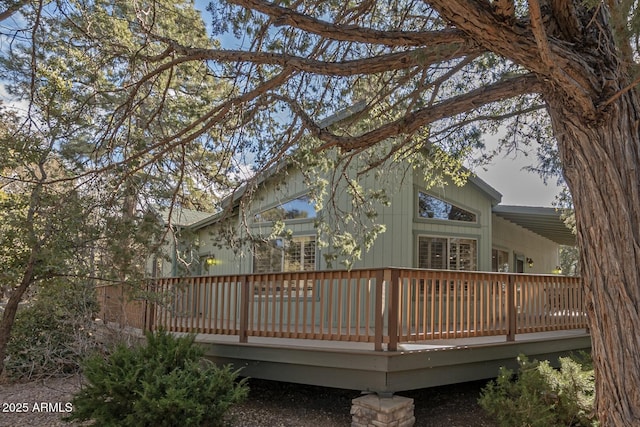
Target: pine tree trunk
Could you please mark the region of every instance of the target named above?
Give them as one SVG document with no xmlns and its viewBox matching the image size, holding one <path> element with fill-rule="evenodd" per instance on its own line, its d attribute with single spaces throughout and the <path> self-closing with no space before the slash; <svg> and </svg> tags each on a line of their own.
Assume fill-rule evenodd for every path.
<svg viewBox="0 0 640 427">
<path fill-rule="evenodd" d="M 558 142 L 566 180 L 571 190 L 576 212 L 577 240 L 581 250 L 582 272 L 587 300 L 596 378 L 596 414 L 602 426 L 640 426 L 640 134 L 639 130 L 640 104 L 637 94 L 633 91 L 625 94 L 608 107 L 601 120 L 595 123 L 587 121 L 559 99 L 550 102 L 550 113 Z"/>
<path fill-rule="evenodd" d="M 4 371 L 8 343 L 10 338 L 19 305 L 25 293 L 33 281 L 34 277 L 35 261 L 36 263 L 35 251 L 33 251 L 24 272 L 22 279 L 19 285 L 11 291 L 10 296 L 4 310 L 0 324 L 0 376 Z"/>
<path fill-rule="evenodd" d="M 34 224 L 41 204 L 41 196 L 43 188 L 43 183 L 46 178 L 46 174 L 44 170 L 44 165 L 45 159 L 43 158 L 39 165 L 42 181 L 38 182 L 32 190 L 30 196 L 30 201 L 25 223 L 27 224 L 24 234 L 30 244 L 29 256 L 25 261 L 24 269 L 20 282 L 15 288 L 10 291 L 10 296 L 2 316 L 0 323 L 0 376 L 4 371 L 7 347 L 11 334 L 19 305 L 25 293 L 34 282 L 36 275 L 36 266 L 41 255 L 42 242 L 41 239 L 45 236 L 38 236 L 34 228 Z"/>
</svg>

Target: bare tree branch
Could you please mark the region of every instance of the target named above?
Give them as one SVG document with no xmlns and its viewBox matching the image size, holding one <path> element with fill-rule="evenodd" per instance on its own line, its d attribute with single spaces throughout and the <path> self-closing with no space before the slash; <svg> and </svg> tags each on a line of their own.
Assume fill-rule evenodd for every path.
<svg viewBox="0 0 640 427">
<path fill-rule="evenodd" d="M 361 59 L 335 62 L 322 61 L 279 53 L 205 49 L 184 47 L 172 40 L 165 38 L 159 38 L 171 45 L 179 57 L 169 63 L 163 64 L 162 68 L 167 68 L 181 63 L 198 60 L 208 60 L 222 62 L 244 62 L 262 65 L 273 65 L 287 67 L 300 71 L 321 75 L 344 76 L 350 76 L 362 74 L 370 74 L 427 65 L 437 62 L 455 59 L 472 54 L 477 54 L 486 50 L 477 46 L 467 46 L 455 43 L 433 47 L 428 47 L 407 51 L 393 53 Z"/>
<path fill-rule="evenodd" d="M 528 0 L 529 6 L 531 26 L 534 37 L 539 50 L 540 58 L 547 68 L 552 69 L 554 66 L 551 59 L 551 54 L 547 37 L 545 32 L 540 8 L 540 4 L 538 0 Z"/>
<path fill-rule="evenodd" d="M 456 29 L 447 29 L 439 31 L 382 31 L 357 26 L 336 24 L 321 20 L 285 7 L 269 2 L 254 0 L 232 0 L 228 2 L 258 11 L 267 15 L 274 19 L 278 25 L 288 25 L 304 31 L 310 32 L 332 40 L 358 42 L 391 46 L 433 46 L 447 44 L 457 44 L 474 45 L 466 34 Z"/>
<path fill-rule="evenodd" d="M 510 78 L 488 86 L 482 87 L 457 97 L 453 97 L 429 107 L 417 110 L 406 115 L 402 118 L 381 126 L 374 130 L 355 137 L 345 136 L 338 136 L 310 121 L 308 117 L 301 116 L 304 122 L 314 136 L 325 142 L 316 151 L 320 151 L 335 147 L 339 147 L 346 151 L 351 151 L 375 144 L 398 135 L 414 133 L 421 128 L 438 120 L 476 109 L 482 106 L 520 95 L 540 92 L 544 86 L 533 73 L 521 76 Z"/>
<path fill-rule="evenodd" d="M 496 10 L 497 14 L 505 19 L 512 24 L 515 20 L 515 9 L 514 0 L 495 0 L 494 3 Z"/>
<path fill-rule="evenodd" d="M 16 1 L 16 2 L 8 6 L 6 10 L 1 12 L 0 13 L 0 22 L 10 18 L 11 17 L 16 13 L 24 6 L 29 2 L 26 1 Z"/>
<path fill-rule="evenodd" d="M 558 85 L 555 89 L 563 91 L 563 95 L 575 99 L 576 108 L 582 108 L 586 114 L 595 118 L 596 110 L 593 100 L 593 93 L 599 93 L 601 82 L 590 80 L 584 58 L 566 45 L 554 40 L 548 40 L 547 61 L 541 60 L 537 39 L 531 26 L 535 24 L 524 22 L 514 26 L 507 25 L 496 14 L 488 3 L 469 0 L 433 0 L 429 2 L 443 17 L 460 29 L 471 34 L 488 49 L 510 59 L 542 77 L 547 77 Z M 555 64 L 553 69 L 549 69 L 549 63 Z"/>
<path fill-rule="evenodd" d="M 111 163 L 105 166 L 89 170 L 71 177 L 63 177 L 50 179 L 44 183 L 49 184 L 83 179 L 139 161 L 136 167 L 129 170 L 130 175 L 143 169 L 167 153 L 182 145 L 194 140 L 203 135 L 215 125 L 223 123 L 225 118 L 231 109 L 253 100 L 273 89 L 285 83 L 293 73 L 293 69 L 285 69 L 269 80 L 246 92 L 229 99 L 212 109 L 197 120 L 182 128 L 177 132 L 155 142 L 134 153 L 129 154 L 126 158 L 121 161 Z M 152 158 L 144 159 L 145 154 L 154 153 Z M 24 182 L 32 183 L 37 181 L 24 180 Z"/>
<path fill-rule="evenodd" d="M 580 22 L 577 18 L 576 13 L 576 8 L 573 2 L 564 0 L 551 0 L 550 5 L 553 12 L 553 16 L 558 25 L 558 30 L 563 34 L 565 39 L 572 42 L 579 39 L 582 32 L 582 28 Z"/>
</svg>

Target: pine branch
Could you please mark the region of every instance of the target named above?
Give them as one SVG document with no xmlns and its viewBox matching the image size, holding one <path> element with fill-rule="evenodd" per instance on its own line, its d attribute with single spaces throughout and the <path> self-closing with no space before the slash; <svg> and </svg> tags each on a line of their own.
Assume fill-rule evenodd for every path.
<svg viewBox="0 0 640 427">
<path fill-rule="evenodd" d="M 324 37 L 331 40 L 357 42 L 389 46 L 432 46 L 453 44 L 466 45 L 474 45 L 465 33 L 455 29 L 447 29 L 439 31 L 383 31 L 351 25 L 341 25 L 314 18 L 291 9 L 268 2 L 257 0 L 231 0 L 228 2 L 234 4 L 263 13 L 273 18 L 278 25 L 286 25 Z"/>
<path fill-rule="evenodd" d="M 320 151 L 335 147 L 339 147 L 346 151 L 352 151 L 375 144 L 397 135 L 410 134 L 429 124 L 439 120 L 479 108 L 485 105 L 525 94 L 536 93 L 542 90 L 542 84 L 533 73 L 503 80 L 497 83 L 476 89 L 465 94 L 454 97 L 428 107 L 418 110 L 406 115 L 402 118 L 381 126 L 374 130 L 356 137 L 344 136 L 339 136 L 317 126 L 310 128 L 312 134 L 325 142 L 316 151 Z M 307 120 L 306 125 L 312 126 Z"/>
<path fill-rule="evenodd" d="M 344 77 L 365 74 L 371 74 L 415 67 L 419 66 L 423 67 L 438 62 L 442 62 L 480 53 L 486 50 L 477 46 L 467 46 L 453 43 L 446 45 L 431 46 L 407 51 L 385 54 L 362 59 L 332 62 L 279 53 L 191 48 L 183 46 L 172 40 L 162 37 L 157 38 L 171 45 L 173 49 L 179 56 L 174 60 L 163 65 L 157 70 L 164 69 L 183 63 L 200 60 L 207 60 L 225 63 L 250 63 L 258 65 L 270 65 L 288 67 L 299 71 L 321 75 L 340 76 Z"/>
</svg>

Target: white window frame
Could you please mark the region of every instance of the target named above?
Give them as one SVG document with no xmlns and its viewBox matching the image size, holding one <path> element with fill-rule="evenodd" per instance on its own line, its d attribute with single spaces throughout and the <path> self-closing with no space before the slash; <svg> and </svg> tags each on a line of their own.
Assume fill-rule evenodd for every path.
<svg viewBox="0 0 640 427">
<path fill-rule="evenodd" d="M 290 272 L 315 271 L 317 268 L 317 250 L 316 235 L 301 235 L 299 236 L 293 236 L 290 240 L 282 238 L 273 239 L 282 242 L 282 248 L 280 256 L 280 265 L 279 270 L 263 271 L 256 271 L 257 263 L 257 253 L 260 249 L 257 244 L 254 247 L 252 272 L 260 274 Z M 300 248 L 299 259 L 291 261 L 292 260 L 287 259 L 287 252 L 288 246 L 293 243 L 294 244 L 300 243 Z M 311 263 L 306 261 L 305 250 L 311 241 L 313 244 L 313 262 Z M 296 266 L 296 262 L 299 268 L 291 268 Z M 312 268 L 306 268 L 312 266 Z"/>
<path fill-rule="evenodd" d="M 423 221 L 452 222 L 458 224 L 471 225 L 475 225 L 479 224 L 479 213 L 474 210 L 432 194 L 426 191 L 418 190 L 417 189 L 415 199 L 415 211 L 416 219 Z M 421 194 L 433 198 L 467 213 L 473 215 L 474 219 L 471 221 L 442 218 L 431 218 L 421 215 L 420 202 Z"/>
<path fill-rule="evenodd" d="M 477 238 L 462 236 L 449 236 L 427 235 L 418 235 L 416 241 L 416 251 L 418 268 L 443 269 L 463 271 L 477 271 L 478 267 L 478 240 Z M 446 241 L 446 253 L 442 255 L 446 259 L 445 268 L 431 267 L 420 267 L 420 239 L 437 239 Z M 458 258 L 453 269 L 451 264 L 453 259 L 452 250 L 452 244 L 461 243 L 455 241 L 467 241 L 474 242 L 474 257 L 469 259 L 473 264 L 467 269 L 461 269 L 460 267 L 462 263 L 462 258 L 458 257 Z"/>
</svg>

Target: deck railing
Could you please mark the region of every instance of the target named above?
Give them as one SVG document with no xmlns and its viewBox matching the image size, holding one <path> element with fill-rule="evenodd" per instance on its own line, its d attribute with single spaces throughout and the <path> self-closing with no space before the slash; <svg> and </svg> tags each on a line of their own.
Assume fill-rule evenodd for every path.
<svg viewBox="0 0 640 427">
<path fill-rule="evenodd" d="M 150 283 L 144 292 L 152 298 L 127 300 L 122 289 L 112 286 L 99 288 L 104 320 L 118 322 L 126 326 L 153 330 L 161 327 L 169 331 L 239 336 L 239 342 L 245 342 L 252 336 L 344 341 L 373 342 L 376 350 L 382 350 L 385 342 L 389 350 L 396 350 L 399 343 L 454 338 L 503 335 L 512 341 L 516 334 L 587 327 L 581 281 L 577 277 L 391 268 L 358 270 L 166 278 Z"/>
</svg>

